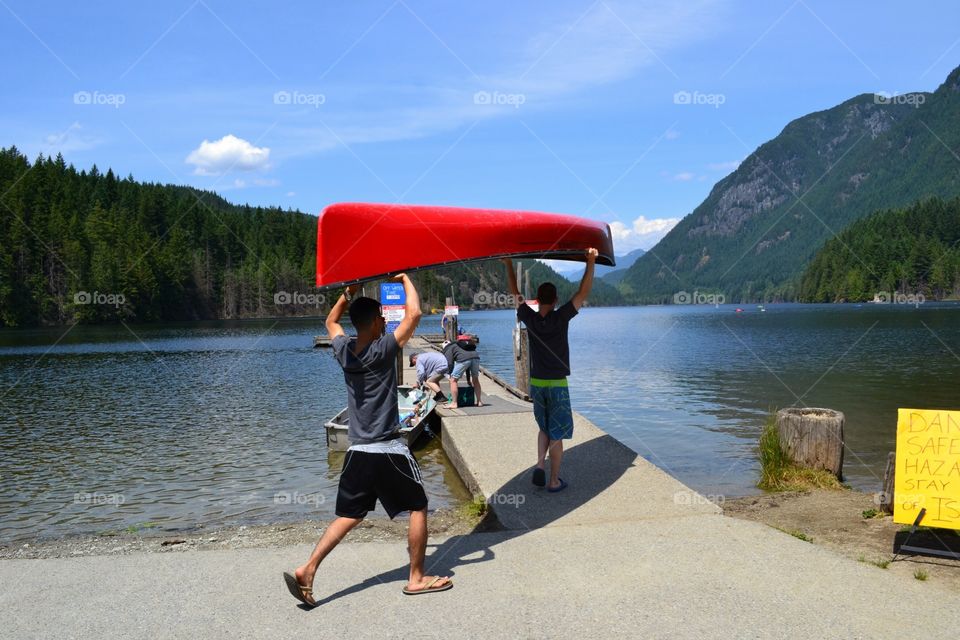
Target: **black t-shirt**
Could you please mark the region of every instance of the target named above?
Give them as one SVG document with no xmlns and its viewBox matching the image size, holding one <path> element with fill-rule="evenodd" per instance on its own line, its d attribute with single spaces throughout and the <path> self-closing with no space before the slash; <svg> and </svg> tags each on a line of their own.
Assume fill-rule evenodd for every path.
<svg viewBox="0 0 960 640">
<path fill-rule="evenodd" d="M 568 323 L 578 312 L 571 300 L 543 316 L 524 303 L 520 304 L 517 310 L 517 319 L 524 323 L 528 330 L 531 359 L 531 377 L 545 379 L 557 379 L 564 378 L 570 374 L 568 334 Z"/>
<path fill-rule="evenodd" d="M 393 333 L 387 333 L 372 342 L 358 354 L 354 354 L 351 349 L 356 339 L 341 334 L 332 340 L 332 347 L 334 356 L 343 369 L 348 392 L 348 440 L 354 444 L 365 444 L 387 439 L 399 426 L 396 362 L 399 346 Z"/>
</svg>

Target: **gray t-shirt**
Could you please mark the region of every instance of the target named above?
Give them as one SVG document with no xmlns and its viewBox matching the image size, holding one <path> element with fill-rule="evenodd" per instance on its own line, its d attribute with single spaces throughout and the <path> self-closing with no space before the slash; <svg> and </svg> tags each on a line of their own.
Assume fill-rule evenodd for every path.
<svg viewBox="0 0 960 640">
<path fill-rule="evenodd" d="M 348 440 L 354 444 L 366 444 L 387 439 L 399 428 L 396 364 L 399 346 L 393 334 L 388 333 L 372 342 L 357 355 L 352 350 L 356 340 L 341 334 L 332 340 L 332 349 L 335 357 L 343 370 L 348 392 Z"/>
<path fill-rule="evenodd" d="M 417 355 L 416 365 L 417 379 L 418 383 L 422 383 L 435 375 L 447 373 L 448 369 L 447 361 L 443 354 L 436 352 L 425 352 Z"/>
<path fill-rule="evenodd" d="M 569 322 L 578 312 L 571 300 L 565 304 L 552 310 L 544 317 L 525 303 L 520 304 L 517 310 L 517 319 L 524 323 L 528 330 L 531 361 L 531 377 L 543 379 L 560 379 L 570 375 L 568 333 Z"/>
</svg>

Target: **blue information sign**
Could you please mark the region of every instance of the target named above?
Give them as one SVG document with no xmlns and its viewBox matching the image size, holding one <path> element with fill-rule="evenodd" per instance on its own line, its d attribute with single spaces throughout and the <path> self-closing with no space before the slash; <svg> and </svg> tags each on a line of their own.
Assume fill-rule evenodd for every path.
<svg viewBox="0 0 960 640">
<path fill-rule="evenodd" d="M 380 301 L 382 305 L 405 305 L 405 291 L 402 283 L 396 282 L 386 282 L 380 284 Z"/>
<path fill-rule="evenodd" d="M 391 332 L 395 331 L 404 315 L 405 295 L 405 291 L 402 283 L 392 282 L 387 282 L 380 285 L 380 300 L 384 315 L 387 321 L 386 326 L 386 331 Z"/>
</svg>

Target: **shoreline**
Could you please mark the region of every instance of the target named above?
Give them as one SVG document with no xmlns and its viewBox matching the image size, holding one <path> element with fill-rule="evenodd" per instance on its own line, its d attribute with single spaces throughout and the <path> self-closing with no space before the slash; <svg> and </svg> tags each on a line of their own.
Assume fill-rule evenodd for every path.
<svg viewBox="0 0 960 640">
<path fill-rule="evenodd" d="M 207 323 L 274 321 L 323 321 L 327 314 L 320 315 L 260 316 L 249 316 L 233 318 L 185 319 L 125 323 L 131 326 L 147 327 L 152 326 Z M 720 307 L 734 307 L 748 305 L 843 306 L 898 306 L 892 303 L 877 303 L 870 301 L 857 302 L 853 301 L 818 302 L 784 301 L 768 302 L 760 301 L 750 302 L 723 302 Z M 74 326 L 89 327 L 121 327 L 120 323 L 109 322 L 93 323 L 44 324 L 0 327 L 0 331 L 16 332 L 43 329 L 69 328 Z M 715 305 L 705 304 L 692 305 L 663 302 L 658 302 L 611 305 L 587 304 L 587 308 L 612 309 L 658 307 L 712 307 Z M 461 312 L 513 311 L 515 307 L 506 306 L 478 308 L 460 307 Z M 932 304 L 960 304 L 960 298 L 926 299 L 920 306 Z M 444 314 L 424 312 L 423 317 L 438 317 Z M 913 304 L 899 306 L 915 306 Z"/>
<path fill-rule="evenodd" d="M 762 524 L 850 559 L 909 578 L 920 568 L 927 573 L 930 581 L 960 592 L 960 561 L 918 556 L 901 556 L 897 562 L 890 563 L 894 535 L 903 528 L 888 515 L 865 518 L 863 512 L 875 508 L 874 493 L 850 488 L 837 490 L 819 489 L 802 492 L 766 493 L 727 499 L 720 505 L 723 517 Z M 314 545 L 331 520 L 305 520 L 293 522 L 192 529 L 188 531 L 161 531 L 150 528 L 132 532 L 126 530 L 108 534 L 84 534 L 45 539 L 28 539 L 0 543 L 0 560 L 57 559 L 98 556 L 111 557 L 139 554 L 159 554 L 250 549 L 279 549 L 300 545 Z M 495 517 L 485 517 L 461 506 L 441 508 L 430 514 L 430 537 L 437 542 L 455 536 L 502 531 Z M 354 528 L 344 544 L 402 542 L 406 540 L 406 516 L 391 521 L 383 514 L 376 513 Z"/>
<path fill-rule="evenodd" d="M 186 531 L 164 531 L 148 528 L 132 532 L 126 530 L 100 534 L 81 534 L 45 539 L 25 539 L 0 543 L 0 560 L 66 558 L 92 556 L 117 556 L 138 553 L 166 553 L 187 551 L 230 550 L 253 548 L 282 548 L 302 544 L 315 544 L 332 519 L 251 525 L 243 525 L 209 528 L 200 527 Z M 476 532 L 481 525 L 484 530 L 496 530 L 495 524 L 473 515 L 466 507 L 442 507 L 429 514 L 430 536 L 440 538 Z M 407 516 L 401 515 L 392 521 L 382 513 L 375 512 L 354 529 L 344 543 L 358 543 L 407 541 Z"/>
</svg>

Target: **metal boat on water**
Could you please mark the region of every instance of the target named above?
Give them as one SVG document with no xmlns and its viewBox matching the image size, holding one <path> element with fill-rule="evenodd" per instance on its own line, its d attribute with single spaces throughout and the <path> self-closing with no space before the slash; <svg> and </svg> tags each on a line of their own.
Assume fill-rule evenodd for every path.
<svg viewBox="0 0 960 640">
<path fill-rule="evenodd" d="M 436 426 L 436 417 L 435 410 L 437 402 L 430 393 L 408 385 L 400 385 L 397 390 L 398 397 L 399 419 L 397 430 L 411 448 L 421 436 L 432 434 L 431 425 Z M 349 419 L 346 407 L 333 418 L 325 423 L 327 444 L 330 451 L 345 451 L 349 448 L 348 433 Z"/>
</svg>

